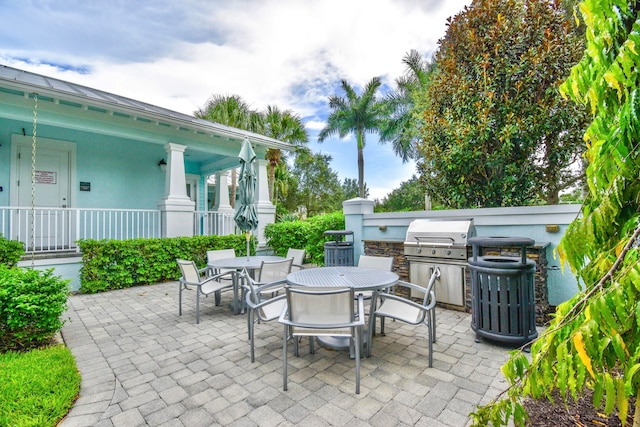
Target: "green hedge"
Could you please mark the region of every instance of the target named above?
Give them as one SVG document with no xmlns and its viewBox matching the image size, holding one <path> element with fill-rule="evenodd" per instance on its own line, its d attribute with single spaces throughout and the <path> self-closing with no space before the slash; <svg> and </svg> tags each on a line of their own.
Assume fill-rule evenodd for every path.
<svg viewBox="0 0 640 427">
<path fill-rule="evenodd" d="M 0 352 L 5 352 L 11 350 L 21 351 L 35 348 L 48 344 L 53 336 L 60 330 L 64 323 L 61 316 L 66 309 L 69 281 L 53 275 L 53 269 L 43 271 L 30 269 L 12 268 L 5 265 L 0 265 Z"/>
<path fill-rule="evenodd" d="M 284 256 L 289 248 L 305 249 L 307 256 L 306 261 L 320 266 L 324 265 L 324 242 L 332 240 L 323 236 L 323 233 L 328 230 L 343 230 L 345 227 L 345 219 L 342 211 L 329 214 L 316 216 L 307 220 L 285 221 L 266 225 L 264 234 L 267 240 L 267 244 L 274 250 L 277 255 Z"/>
<path fill-rule="evenodd" d="M 15 266 L 20 259 L 24 252 L 23 246 L 22 242 L 17 241 L 9 240 L 5 238 L 0 233 L 0 263 L 11 267 Z"/>
<path fill-rule="evenodd" d="M 207 236 L 143 239 L 135 239 L 119 241 L 113 240 L 84 240 L 77 242 L 83 255 L 83 265 L 80 272 L 81 293 L 93 293 L 179 279 L 180 272 L 176 262 L 177 258 L 195 261 L 199 268 L 206 266 L 206 251 L 233 248 L 238 255 L 247 253 L 245 235 L 229 235 L 227 236 Z M 255 253 L 255 237 L 251 238 L 251 252 Z"/>
</svg>

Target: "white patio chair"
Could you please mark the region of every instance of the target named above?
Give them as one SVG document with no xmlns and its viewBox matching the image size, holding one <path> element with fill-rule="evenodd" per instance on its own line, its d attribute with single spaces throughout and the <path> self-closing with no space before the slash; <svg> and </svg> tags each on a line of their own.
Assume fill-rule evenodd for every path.
<svg viewBox="0 0 640 427">
<path fill-rule="evenodd" d="M 184 289 L 191 289 L 196 291 L 196 323 L 199 324 L 199 314 L 200 294 L 207 296 L 212 293 L 215 293 L 215 304 L 220 305 L 220 294 L 222 290 L 233 289 L 233 282 L 222 282 L 218 281 L 225 273 L 211 275 L 208 267 L 202 269 L 198 269 L 194 261 L 176 259 L 181 271 L 182 276 L 179 280 L 179 315 L 182 315 L 182 293 Z"/>
<path fill-rule="evenodd" d="M 280 261 L 263 261 L 260 268 L 256 274 L 256 282 L 260 285 L 271 283 L 285 279 L 291 271 L 293 263 L 293 258 L 287 258 Z M 270 293 L 272 297 L 276 296 L 284 287 L 284 283 L 279 287 L 271 287 L 269 290 L 261 291 L 262 295 L 266 292 Z"/>
<path fill-rule="evenodd" d="M 242 272 L 244 300 L 248 309 L 247 323 L 248 329 L 248 336 L 250 343 L 250 350 L 251 362 L 255 362 L 255 323 L 270 321 L 278 318 L 286 305 L 286 299 L 284 294 L 280 295 L 276 295 L 278 290 L 282 289 L 286 283 L 286 276 L 290 270 L 293 259 L 286 259 L 282 261 L 268 262 L 262 262 L 258 279 L 253 279 L 246 269 Z M 271 295 L 271 299 L 266 297 L 267 293 Z M 266 281 L 259 281 L 264 277 Z"/>
<path fill-rule="evenodd" d="M 384 335 L 384 318 L 388 317 L 397 320 L 414 325 L 425 324 L 428 335 L 429 359 L 429 367 L 432 367 L 433 359 L 433 347 L 432 345 L 435 340 L 435 308 L 436 300 L 434 291 L 431 289 L 435 280 L 430 280 L 430 285 L 426 289 L 418 285 L 406 282 L 398 282 L 399 285 L 412 289 L 420 290 L 424 292 L 424 297 L 422 303 L 418 303 L 406 298 L 396 295 L 379 291 L 374 292 L 372 303 L 372 310 L 370 314 L 368 335 L 367 358 L 372 355 L 373 337 L 375 331 L 377 318 L 381 318 L 381 334 Z M 379 300 L 381 300 L 380 306 L 374 309 Z"/>
<path fill-rule="evenodd" d="M 306 253 L 305 249 L 297 249 L 289 248 L 285 258 L 293 258 L 292 270 L 296 271 L 304 268 L 303 266 Z"/>
<path fill-rule="evenodd" d="M 235 253 L 235 249 L 222 249 L 220 250 L 210 250 L 206 252 L 207 256 L 207 260 L 208 264 L 213 264 L 217 260 L 230 258 L 234 258 L 236 257 Z M 234 269 L 223 269 L 211 268 L 211 274 L 218 274 L 228 272 L 234 272 Z"/>
<path fill-rule="evenodd" d="M 374 256 L 360 255 L 358 262 L 358 267 L 370 268 L 388 271 L 392 270 L 393 261 L 393 257 Z M 373 298 L 372 297 L 373 291 L 360 291 L 366 300 Z"/>
<path fill-rule="evenodd" d="M 288 365 L 287 358 L 289 337 L 294 342 L 294 355 L 299 356 L 298 339 L 302 337 L 309 337 L 310 353 L 314 353 L 313 338 L 318 336 L 349 337 L 355 355 L 356 381 L 356 394 L 360 393 L 360 357 L 362 328 L 364 324 L 364 305 L 362 296 L 358 297 L 357 311 L 355 311 L 353 302 L 354 296 L 353 288 L 330 288 L 296 287 L 286 286 L 287 309 L 281 314 L 279 321 L 284 325 L 283 340 L 283 391 L 287 390 Z"/>
</svg>

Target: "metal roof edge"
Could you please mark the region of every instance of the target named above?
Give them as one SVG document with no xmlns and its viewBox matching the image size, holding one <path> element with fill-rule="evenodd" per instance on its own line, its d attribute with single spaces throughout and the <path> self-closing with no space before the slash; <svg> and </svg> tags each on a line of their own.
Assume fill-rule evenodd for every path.
<svg viewBox="0 0 640 427">
<path fill-rule="evenodd" d="M 82 90 L 74 91 L 67 91 L 51 87 L 39 85 L 16 78 L 10 79 L 0 74 L 0 82 L 13 88 L 29 93 L 36 93 L 50 96 L 54 98 L 63 99 L 112 111 L 124 112 L 130 115 L 150 118 L 156 121 L 168 122 L 178 126 L 188 126 L 200 131 L 238 138 L 245 138 L 252 142 L 269 147 L 293 152 L 294 148 L 291 144 L 252 132 L 217 123 L 204 120 L 182 113 L 151 104 L 86 86 L 73 83 L 0 64 L 0 67 L 44 79 L 54 80 L 63 83 L 71 88 L 75 87 L 84 89 L 88 92 L 103 94 L 106 99 L 100 99 L 85 95 Z M 136 104 L 151 108 L 142 108 L 117 102 L 118 98 Z M 111 101 L 107 99 L 116 99 L 116 101 Z"/>
</svg>

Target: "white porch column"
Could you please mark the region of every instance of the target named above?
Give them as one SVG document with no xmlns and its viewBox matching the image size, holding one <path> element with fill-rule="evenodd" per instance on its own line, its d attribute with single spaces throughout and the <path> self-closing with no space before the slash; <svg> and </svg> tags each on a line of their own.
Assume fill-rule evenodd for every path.
<svg viewBox="0 0 640 427">
<path fill-rule="evenodd" d="M 165 174 L 165 195 L 158 205 L 159 210 L 161 211 L 162 229 L 162 237 L 193 236 L 194 222 L 193 217 L 195 207 L 195 203 L 187 196 L 186 189 L 186 182 L 184 162 L 184 153 L 186 146 L 173 143 L 169 143 L 164 146 L 167 153 L 167 166 Z"/>
<path fill-rule="evenodd" d="M 264 230 L 267 225 L 275 222 L 275 217 L 276 207 L 271 202 L 269 198 L 268 183 L 268 175 L 267 170 L 268 160 L 261 159 L 256 161 L 258 174 L 256 206 L 258 217 L 258 230 L 257 228 L 258 247 L 262 247 L 266 246 L 266 239 L 264 236 Z"/>
<path fill-rule="evenodd" d="M 227 171 L 225 172 L 220 172 L 216 173 L 215 202 L 213 210 L 217 212 L 233 212 L 234 210 L 230 204 L 229 193 L 229 183 L 228 185 L 229 172 Z"/>
</svg>

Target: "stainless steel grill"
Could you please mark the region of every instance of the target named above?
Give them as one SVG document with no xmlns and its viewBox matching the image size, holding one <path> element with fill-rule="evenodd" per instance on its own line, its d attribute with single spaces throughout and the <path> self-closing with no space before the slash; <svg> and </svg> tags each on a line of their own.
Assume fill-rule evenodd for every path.
<svg viewBox="0 0 640 427">
<path fill-rule="evenodd" d="M 441 275 L 434 285 L 436 300 L 440 303 L 464 309 L 466 305 L 466 276 L 468 240 L 476 235 L 473 219 L 449 220 L 431 220 L 422 219 L 412 221 L 408 227 L 404 247 L 404 252 L 409 262 L 409 273 L 411 282 L 426 287 L 435 269 L 439 268 Z M 413 291 L 411 297 L 422 297 Z"/>
</svg>

